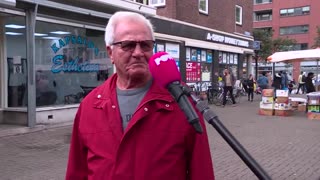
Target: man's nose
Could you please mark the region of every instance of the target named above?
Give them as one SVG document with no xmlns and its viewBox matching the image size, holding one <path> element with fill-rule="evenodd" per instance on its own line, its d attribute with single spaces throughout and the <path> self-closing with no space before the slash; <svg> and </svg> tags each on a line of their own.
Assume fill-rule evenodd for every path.
<svg viewBox="0 0 320 180">
<path fill-rule="evenodd" d="M 133 53 L 142 53 L 143 51 L 141 48 L 140 43 L 137 42 L 135 47 L 133 51 Z"/>
</svg>

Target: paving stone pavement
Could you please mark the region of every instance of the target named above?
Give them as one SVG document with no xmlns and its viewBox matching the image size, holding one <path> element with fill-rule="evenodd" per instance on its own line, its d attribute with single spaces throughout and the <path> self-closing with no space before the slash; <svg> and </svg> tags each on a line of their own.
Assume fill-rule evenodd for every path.
<svg viewBox="0 0 320 180">
<path fill-rule="evenodd" d="M 251 155 L 272 178 L 276 180 L 320 180 L 320 120 L 307 120 L 305 112 L 295 112 L 293 116 L 289 117 L 271 116 L 264 116 L 258 115 L 259 101 L 262 96 L 256 96 L 254 102 L 250 102 L 246 101 L 246 97 L 242 97 L 242 100 L 237 107 L 215 107 L 211 106 L 213 110 L 217 113 L 221 121 Z M 208 125 L 210 141 L 216 177 L 219 180 L 233 180 L 238 179 L 245 180 L 258 179 L 224 140 L 211 125 Z"/>
<path fill-rule="evenodd" d="M 228 106 L 224 107 L 210 106 L 213 111 L 219 116 L 220 120 L 225 126 L 252 156 L 274 180 L 320 180 L 320 120 L 308 120 L 303 112 L 296 112 L 292 117 L 263 116 L 257 115 L 260 96 L 256 96 L 254 102 L 245 101 L 246 97 L 243 97 L 240 103 L 235 107 Z M 34 132 L 0 137 L 0 180 L 64 180 L 69 147 L 69 142 L 72 126 L 67 126 L 44 129 Z M 207 127 L 216 177 L 217 180 L 254 180 L 258 179 L 239 157 L 212 126 L 207 123 Z"/>
</svg>

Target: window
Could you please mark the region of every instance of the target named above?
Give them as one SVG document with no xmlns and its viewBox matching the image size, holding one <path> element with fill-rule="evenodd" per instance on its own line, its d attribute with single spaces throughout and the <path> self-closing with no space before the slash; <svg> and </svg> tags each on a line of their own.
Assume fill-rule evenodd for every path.
<svg viewBox="0 0 320 180">
<path fill-rule="evenodd" d="M 25 17 L 5 14 L 0 12 L 0 18 L 3 22 L 0 26 L 3 29 L 4 33 L 0 35 L 5 37 L 3 41 L 0 42 L 1 50 L 4 46 L 6 51 L 7 71 L 7 95 L 8 107 L 27 107 L 27 97 L 28 99 L 27 90 L 27 57 L 26 30 L 26 26 Z"/>
<path fill-rule="evenodd" d="M 112 66 L 105 49 L 104 36 L 104 31 L 76 27 L 65 25 L 49 23 L 50 22 L 37 21 L 36 25 L 35 44 L 35 54 L 36 90 L 36 107 L 45 106 L 71 104 L 79 103 L 93 88 L 101 84 L 113 73 Z"/>
<path fill-rule="evenodd" d="M 272 11 L 264 11 L 262 12 L 256 12 L 255 15 L 255 21 L 268 21 L 272 20 Z"/>
<path fill-rule="evenodd" d="M 294 9 L 288 9 L 288 16 L 294 15 Z"/>
<path fill-rule="evenodd" d="M 236 22 L 236 24 L 241 25 L 242 25 L 242 7 L 237 5 L 236 4 L 235 13 L 236 18 L 235 16 Z"/>
<path fill-rule="evenodd" d="M 132 1 L 143 4 L 148 5 L 148 0 L 132 0 Z"/>
<path fill-rule="evenodd" d="M 280 10 L 280 16 L 286 16 L 288 11 L 287 9 L 284 9 Z"/>
<path fill-rule="evenodd" d="M 301 34 L 308 33 L 309 31 L 309 26 L 307 25 L 302 25 L 300 26 L 296 26 L 284 27 L 280 27 L 280 35 L 295 34 Z"/>
<path fill-rule="evenodd" d="M 310 12 L 310 6 L 305 6 L 307 7 L 302 7 L 302 14 L 309 14 Z"/>
<path fill-rule="evenodd" d="M 165 2 L 166 4 L 165 0 L 149 0 L 149 5 L 154 6 L 165 6 Z"/>
<path fill-rule="evenodd" d="M 199 12 L 208 14 L 208 0 L 199 0 Z"/>
<path fill-rule="evenodd" d="M 299 7 L 287 9 L 281 9 L 280 11 L 280 15 L 281 17 L 288 16 L 293 16 L 306 15 L 310 14 L 310 6 L 307 6 L 303 7 Z"/>
<path fill-rule="evenodd" d="M 292 50 L 304 50 L 308 49 L 308 44 L 306 43 L 300 43 L 302 44 L 298 44 L 294 45 Z"/>
<path fill-rule="evenodd" d="M 272 3 L 272 0 L 255 0 L 255 4 L 261 4 L 268 3 Z"/>
</svg>

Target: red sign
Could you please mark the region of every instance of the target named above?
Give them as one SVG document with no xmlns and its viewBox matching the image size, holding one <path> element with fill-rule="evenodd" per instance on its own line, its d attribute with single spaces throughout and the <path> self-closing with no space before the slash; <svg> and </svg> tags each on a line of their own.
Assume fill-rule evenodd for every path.
<svg viewBox="0 0 320 180">
<path fill-rule="evenodd" d="M 194 62 L 186 62 L 186 81 L 189 82 L 196 82 L 201 80 L 201 68 L 200 63 Z"/>
</svg>

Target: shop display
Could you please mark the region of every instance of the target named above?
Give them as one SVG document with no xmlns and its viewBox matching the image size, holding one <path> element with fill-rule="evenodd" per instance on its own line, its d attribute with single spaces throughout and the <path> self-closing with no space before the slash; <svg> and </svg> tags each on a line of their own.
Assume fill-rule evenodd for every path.
<svg viewBox="0 0 320 180">
<path fill-rule="evenodd" d="M 320 120 L 320 92 L 312 92 L 307 94 L 307 105 L 308 103 L 307 110 L 307 118 L 311 120 Z"/>
<path fill-rule="evenodd" d="M 262 101 L 260 103 L 259 113 L 260 115 L 273 116 L 274 112 L 274 108 L 273 93 L 274 92 L 273 89 L 264 89 L 262 92 Z"/>
<path fill-rule="evenodd" d="M 275 112 L 275 116 L 291 116 L 293 112 L 292 106 L 290 102 L 289 104 L 289 90 L 276 90 L 276 101 L 274 106 Z"/>
<path fill-rule="evenodd" d="M 273 97 L 274 93 L 274 90 L 272 89 L 264 89 L 262 92 L 262 97 Z"/>
</svg>

